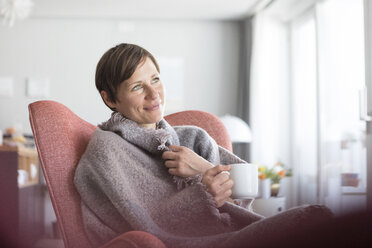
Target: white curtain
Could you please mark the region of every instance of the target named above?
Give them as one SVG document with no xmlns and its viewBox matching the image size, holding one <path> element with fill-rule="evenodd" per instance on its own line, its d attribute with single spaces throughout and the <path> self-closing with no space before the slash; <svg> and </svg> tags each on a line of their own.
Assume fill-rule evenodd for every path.
<svg viewBox="0 0 372 248">
<path fill-rule="evenodd" d="M 318 39 L 318 70 L 320 102 L 321 144 L 321 155 L 322 161 L 321 166 L 322 186 L 320 194 L 320 200 L 330 207 L 335 214 L 343 215 L 355 211 L 364 210 L 366 206 L 366 156 L 365 139 L 366 127 L 365 122 L 360 120 L 359 105 L 359 90 L 365 86 L 365 76 L 363 0 L 328 0 L 317 5 Z M 342 175 L 347 176 L 352 174 L 358 177 L 359 182 L 351 188 L 346 182 L 342 183 Z"/>
<path fill-rule="evenodd" d="M 282 162 L 288 168 L 292 168 L 291 162 L 290 145 L 290 134 L 291 130 L 290 125 L 289 110 L 290 100 L 289 96 L 290 92 L 289 88 L 288 67 L 288 30 L 286 24 L 278 20 L 274 19 L 267 13 L 262 12 L 255 15 L 253 22 L 253 39 L 250 82 L 250 123 L 252 131 L 251 156 L 251 161 L 260 165 L 265 165 L 270 168 L 278 161 Z M 296 200 L 293 193 L 292 187 L 294 180 L 287 180 L 286 201 L 286 209 L 296 205 Z"/>
<path fill-rule="evenodd" d="M 265 13 L 258 13 L 253 20 L 253 40 L 251 70 L 251 84 L 250 115 L 253 140 L 251 146 L 251 159 L 253 163 L 264 164 L 270 167 L 276 162 L 280 161 L 288 165 L 289 163 L 289 134 L 288 111 L 289 99 L 287 67 L 288 52 L 287 54 L 288 45 L 287 30 L 285 26 Z"/>
</svg>

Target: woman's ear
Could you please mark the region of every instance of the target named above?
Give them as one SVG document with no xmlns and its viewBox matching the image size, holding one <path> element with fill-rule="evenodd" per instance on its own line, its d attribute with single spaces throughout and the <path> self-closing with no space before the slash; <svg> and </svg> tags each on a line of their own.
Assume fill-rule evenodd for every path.
<svg viewBox="0 0 372 248">
<path fill-rule="evenodd" d="M 102 98 L 106 104 L 108 106 L 113 109 L 115 109 L 116 105 L 115 103 L 111 102 L 106 91 L 102 90 L 100 93 L 100 94 Z"/>
</svg>

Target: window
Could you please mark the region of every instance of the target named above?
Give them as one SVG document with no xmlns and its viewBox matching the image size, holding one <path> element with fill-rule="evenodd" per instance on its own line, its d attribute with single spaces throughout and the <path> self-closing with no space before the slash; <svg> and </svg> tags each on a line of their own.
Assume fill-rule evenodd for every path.
<svg viewBox="0 0 372 248">
<path fill-rule="evenodd" d="M 251 72 L 251 122 L 253 135 L 252 150 L 252 161 L 270 165 L 275 160 L 280 160 L 293 169 L 294 176 L 291 183 L 291 192 L 286 197 L 287 207 L 305 204 L 321 203 L 328 205 L 337 215 L 366 208 L 366 123 L 360 120 L 360 90 L 365 88 L 364 13 L 364 0 L 311 0 L 286 1 L 276 0 L 269 8 L 255 16 L 253 39 L 253 52 Z M 348 176 L 351 180 L 346 180 Z"/>
<path fill-rule="evenodd" d="M 364 57 L 364 33 L 363 0 L 327 0 L 319 3 L 310 11 L 291 22 L 291 51 L 292 113 L 293 134 L 292 139 L 292 157 L 293 167 L 297 170 L 298 187 L 297 198 L 298 204 L 311 203 L 323 203 L 330 207 L 335 214 L 342 214 L 365 208 L 366 169 L 365 122 L 359 120 L 359 92 L 365 86 Z"/>
</svg>

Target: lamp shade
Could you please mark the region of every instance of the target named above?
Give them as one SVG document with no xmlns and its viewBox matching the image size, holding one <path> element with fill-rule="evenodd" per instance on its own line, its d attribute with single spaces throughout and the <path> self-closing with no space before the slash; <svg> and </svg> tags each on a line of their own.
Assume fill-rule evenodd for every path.
<svg viewBox="0 0 372 248">
<path fill-rule="evenodd" d="M 31 0 L 0 0 L 0 19 L 4 20 L 3 21 L 3 24 L 12 27 L 17 19 L 24 19 L 29 16 L 30 13 L 33 6 L 33 1 Z"/>
<path fill-rule="evenodd" d="M 221 120 L 224 124 L 225 125 L 230 136 L 231 142 L 236 143 L 248 143 L 252 141 L 252 137 L 250 128 L 247 123 L 238 117 L 230 115 L 225 115 L 219 118 L 221 119 Z"/>
</svg>

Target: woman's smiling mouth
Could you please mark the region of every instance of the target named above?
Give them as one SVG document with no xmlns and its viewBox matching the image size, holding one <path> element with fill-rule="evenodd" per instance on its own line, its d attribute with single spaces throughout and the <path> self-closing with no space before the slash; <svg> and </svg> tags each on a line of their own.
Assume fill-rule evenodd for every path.
<svg viewBox="0 0 372 248">
<path fill-rule="evenodd" d="M 160 102 L 159 104 L 153 105 L 150 107 L 145 107 L 144 109 L 147 111 L 153 111 L 159 109 L 160 106 Z"/>
</svg>

